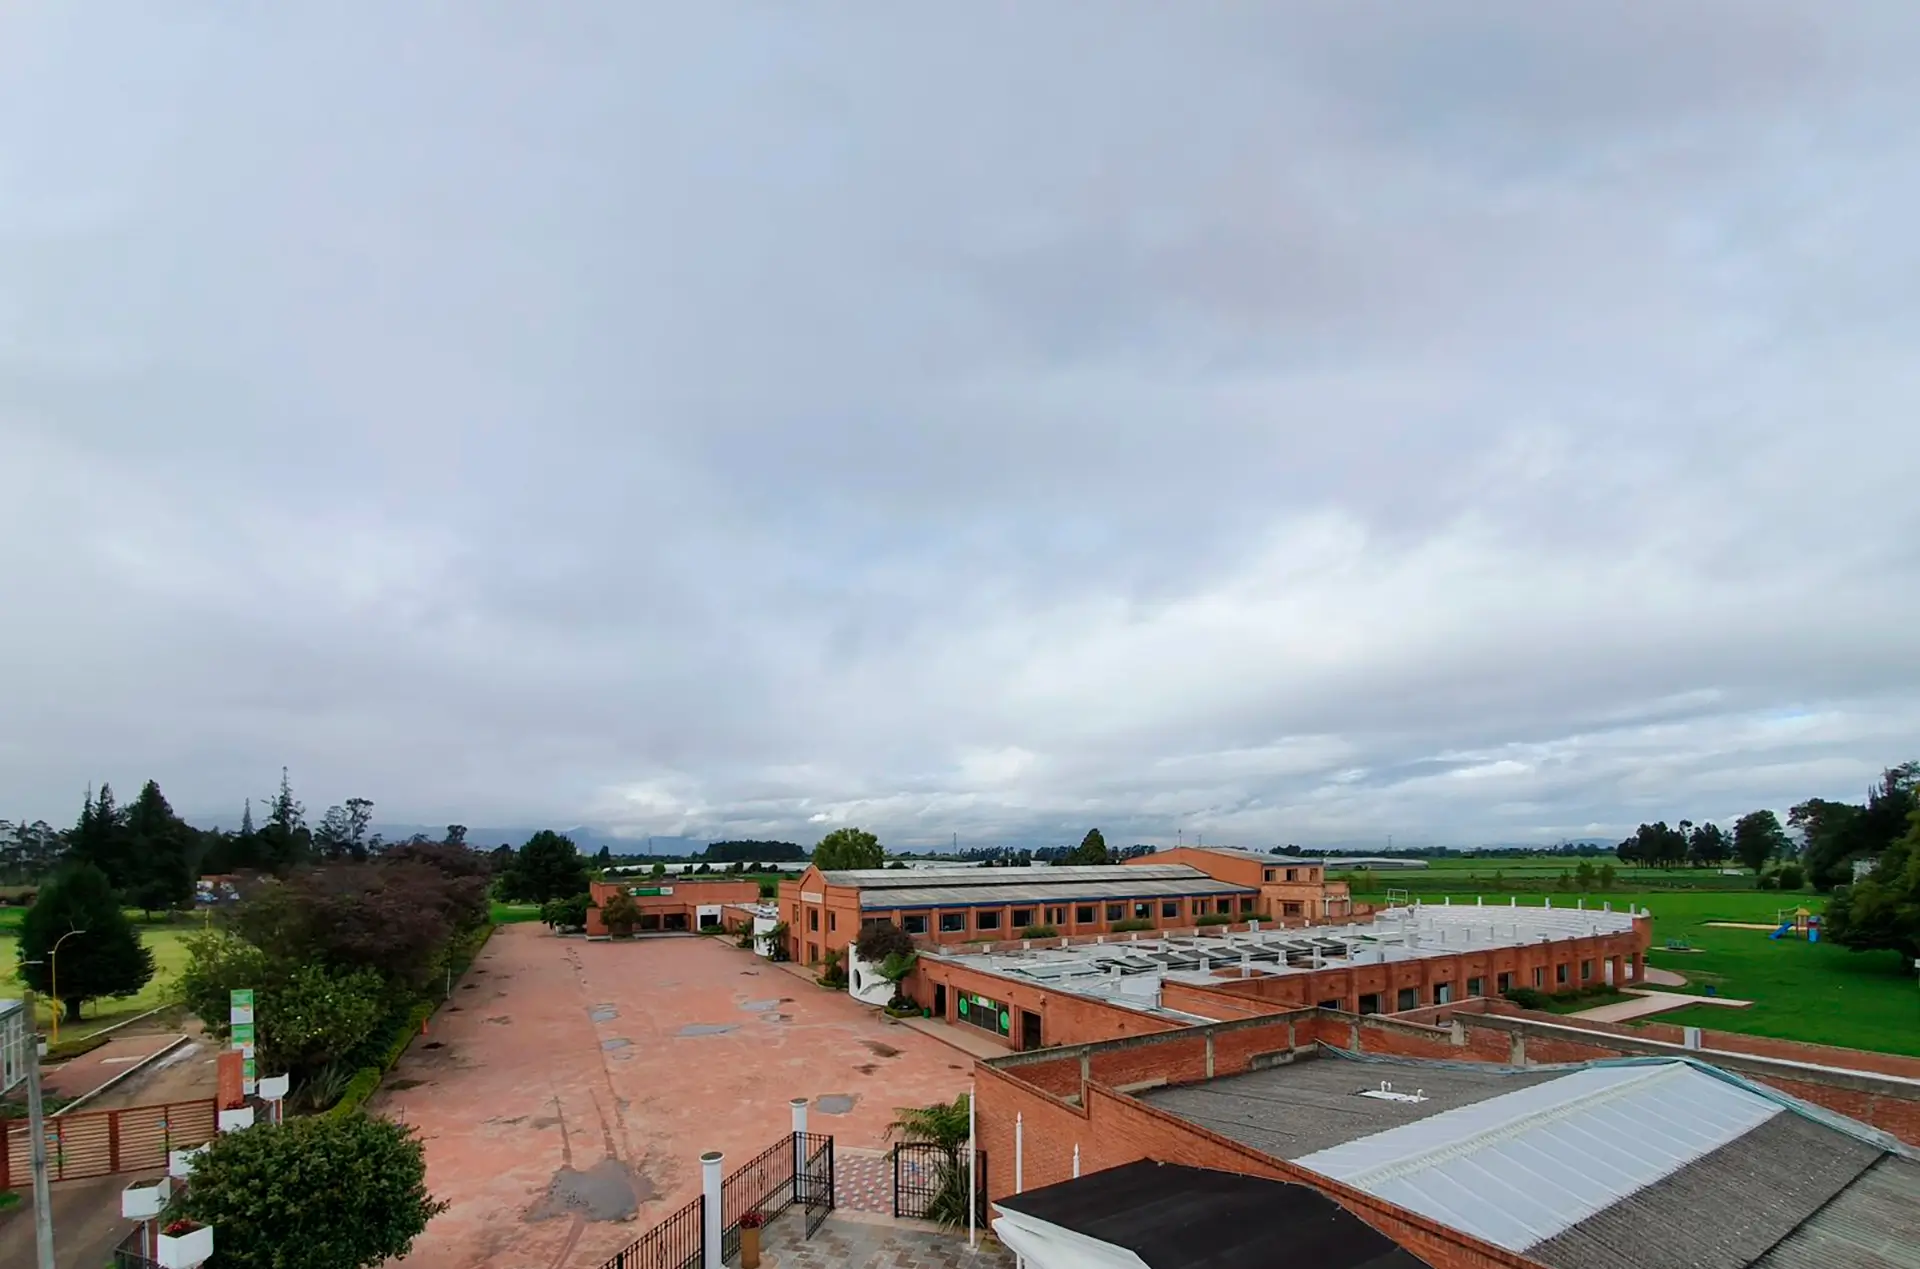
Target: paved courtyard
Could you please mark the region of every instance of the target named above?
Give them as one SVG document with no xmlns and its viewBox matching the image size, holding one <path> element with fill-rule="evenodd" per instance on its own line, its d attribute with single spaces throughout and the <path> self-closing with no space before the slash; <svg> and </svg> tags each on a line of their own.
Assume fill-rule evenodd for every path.
<svg viewBox="0 0 1920 1269">
<path fill-rule="evenodd" d="M 415 1040 L 373 1108 L 418 1127 L 426 1143 L 430 1191 L 454 1205 L 434 1221 L 403 1263 L 410 1269 L 592 1269 L 700 1192 L 699 1153 L 721 1149 L 730 1171 L 790 1131 L 789 1098 L 809 1098 L 812 1131 L 833 1134 L 837 1150 L 880 1150 L 896 1108 L 951 1099 L 967 1089 L 970 1058 L 716 938 L 663 938 L 614 943 L 555 938 L 541 925 L 523 924 L 500 929 L 425 1037 Z"/>
<path fill-rule="evenodd" d="M 761 1262 L 763 1269 L 1015 1269 L 1015 1256 L 984 1236 L 970 1249 L 964 1233 L 937 1232 L 924 1228 L 829 1217 L 810 1241 L 805 1238 L 804 1220 L 792 1213 L 771 1224 L 766 1234 Z"/>
</svg>

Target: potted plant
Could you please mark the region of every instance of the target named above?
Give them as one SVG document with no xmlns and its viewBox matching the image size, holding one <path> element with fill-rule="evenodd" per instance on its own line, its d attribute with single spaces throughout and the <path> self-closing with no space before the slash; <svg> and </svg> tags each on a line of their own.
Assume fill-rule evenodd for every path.
<svg viewBox="0 0 1920 1269">
<path fill-rule="evenodd" d="M 166 1224 L 157 1240 L 156 1259 L 162 1269 L 195 1269 L 210 1259 L 213 1253 L 213 1228 L 190 1218 L 178 1218 Z"/>
<path fill-rule="evenodd" d="M 741 1242 L 741 1269 L 757 1269 L 760 1264 L 760 1239 L 765 1220 L 763 1213 L 755 1209 L 744 1214 L 740 1219 Z"/>
<path fill-rule="evenodd" d="M 159 1216 L 165 1207 L 170 1193 L 170 1183 L 168 1178 L 162 1177 L 157 1179 L 140 1180 L 127 1185 L 122 1191 L 121 1210 L 124 1219 L 136 1221 L 147 1221 Z"/>
</svg>

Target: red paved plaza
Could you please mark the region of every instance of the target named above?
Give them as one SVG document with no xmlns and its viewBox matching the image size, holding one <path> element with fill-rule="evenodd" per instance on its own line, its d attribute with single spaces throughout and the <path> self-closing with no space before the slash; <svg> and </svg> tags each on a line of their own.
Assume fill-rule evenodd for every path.
<svg viewBox="0 0 1920 1269">
<path fill-rule="evenodd" d="M 833 1134 L 837 1146 L 879 1148 L 896 1108 L 952 1099 L 967 1088 L 968 1057 L 717 938 L 685 937 L 598 944 L 556 937 L 537 924 L 500 929 L 428 1035 L 410 1047 L 375 1108 L 419 1127 L 426 1141 L 429 1189 L 454 1206 L 435 1221 L 404 1262 L 411 1269 L 569 1269 L 594 1267 L 700 1191 L 699 1153 L 722 1149 L 730 1171 L 790 1130 L 790 1097 L 813 1099 L 809 1130 Z"/>
</svg>

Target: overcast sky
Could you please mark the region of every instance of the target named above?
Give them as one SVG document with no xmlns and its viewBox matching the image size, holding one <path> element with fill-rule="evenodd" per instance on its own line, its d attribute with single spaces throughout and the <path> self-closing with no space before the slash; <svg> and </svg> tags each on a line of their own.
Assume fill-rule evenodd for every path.
<svg viewBox="0 0 1920 1269">
<path fill-rule="evenodd" d="M 10 5 L 0 17 L 0 817 L 72 822 L 87 782 L 159 779 L 181 811 L 230 818 L 289 769 L 308 808 L 366 795 L 383 821 L 592 824 L 635 834 L 801 837 L 857 822 L 893 843 L 1195 838 L 1249 845 L 1554 839 L 1860 793 L 1882 766 L 1920 754 L 1920 76 L 1920 7 L 1890 3 L 893 5 L 380 3 Z"/>
</svg>

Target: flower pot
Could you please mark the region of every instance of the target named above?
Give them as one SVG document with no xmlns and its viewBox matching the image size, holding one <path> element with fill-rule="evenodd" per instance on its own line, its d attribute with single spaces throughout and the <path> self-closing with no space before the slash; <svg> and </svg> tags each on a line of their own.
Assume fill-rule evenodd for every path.
<svg viewBox="0 0 1920 1269">
<path fill-rule="evenodd" d="M 180 1180 L 188 1179 L 199 1157 L 208 1151 L 208 1146 L 203 1145 L 187 1149 L 169 1151 L 169 1173 L 172 1178 Z"/>
<path fill-rule="evenodd" d="M 203 1225 L 177 1235 L 161 1234 L 156 1241 L 156 1260 L 162 1269 L 195 1269 L 210 1259 L 213 1253 L 213 1226 Z"/>
<path fill-rule="evenodd" d="M 167 1204 L 171 1187 L 168 1179 L 163 1177 L 135 1182 L 128 1185 L 122 1191 L 121 1208 L 123 1219 L 135 1221 L 146 1221 L 157 1217 Z"/>
<path fill-rule="evenodd" d="M 761 1228 L 754 1227 L 741 1229 L 741 1269 L 758 1269 L 760 1262 L 760 1246 Z"/>
</svg>

